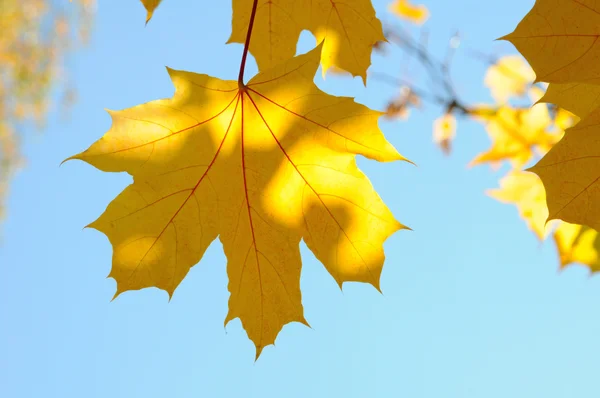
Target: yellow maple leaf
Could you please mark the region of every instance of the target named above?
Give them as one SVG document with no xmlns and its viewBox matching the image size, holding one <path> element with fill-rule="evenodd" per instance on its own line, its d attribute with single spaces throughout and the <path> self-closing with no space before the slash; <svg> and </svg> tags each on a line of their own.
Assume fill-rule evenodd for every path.
<svg viewBox="0 0 600 398">
<path fill-rule="evenodd" d="M 113 245 L 113 264 L 110 276 L 117 281 L 116 296 L 125 291 L 155 286 L 172 294 L 192 266 L 198 262 L 211 242 L 219 237 L 226 255 L 230 297 L 226 322 L 238 317 L 257 350 L 257 358 L 266 345 L 272 344 L 283 325 L 294 321 L 306 324 L 301 301 L 300 282 L 301 263 L 299 245 L 302 238 L 340 286 L 347 281 L 367 282 L 379 289 L 379 280 L 384 260 L 383 243 L 394 232 L 405 227 L 396 220 L 354 162 L 357 154 L 380 161 L 404 160 L 384 137 L 377 125 L 381 113 L 354 102 L 351 98 L 331 96 L 319 90 L 312 81 L 320 59 L 320 47 L 257 75 L 246 85 L 188 72 L 168 70 L 176 89 L 173 99 L 159 100 L 112 113 L 113 124 L 110 130 L 87 150 L 73 157 L 108 172 L 128 172 L 135 179 L 90 226 L 104 233 Z"/>
<path fill-rule="evenodd" d="M 559 255 L 560 263 L 560 267 L 563 268 L 575 263 L 583 264 L 588 266 L 591 272 L 596 272 L 600 271 L 600 238 L 597 231 L 588 227 L 579 225 L 562 222 L 557 228 L 553 235 Z"/>
<path fill-rule="evenodd" d="M 581 118 L 585 118 L 593 111 L 600 107 L 600 85 L 596 85 L 580 83 L 573 83 L 563 84 L 551 83 L 545 94 L 538 102 L 552 103 L 573 113 Z"/>
<path fill-rule="evenodd" d="M 423 24 L 429 17 L 429 12 L 426 6 L 422 5 L 416 5 L 412 4 L 409 0 L 397 0 L 389 6 L 390 13 L 391 12 L 399 17 L 410 21 L 416 24 Z"/>
<path fill-rule="evenodd" d="M 560 219 L 571 223 L 591 226 L 596 229 L 600 228 L 600 209 L 598 205 L 600 198 L 600 109 L 592 113 L 574 127 L 567 129 L 562 140 L 557 143 L 531 170 L 540 176 L 545 186 L 548 198 L 549 219 Z"/>
<path fill-rule="evenodd" d="M 349 72 L 354 76 L 359 76 L 366 82 L 366 71 L 370 65 L 372 48 L 378 41 L 385 41 L 381 24 L 375 15 L 375 11 L 370 0 L 313 0 L 308 3 L 294 0 L 258 0 L 256 14 L 252 30 L 252 39 L 249 49 L 256 60 L 260 70 L 265 70 L 294 56 L 299 35 L 305 29 L 311 31 L 318 43 L 324 41 L 321 61 L 324 75 L 332 66 Z M 228 42 L 245 43 L 248 28 L 253 8 L 253 0 L 233 0 L 233 11 L 232 32 Z"/>
<path fill-rule="evenodd" d="M 527 14 L 512 33 L 501 38 L 508 40 L 515 45 L 528 61 L 536 73 L 538 81 L 557 83 L 568 83 L 581 82 L 599 84 L 600 80 L 600 68 L 595 67 L 600 56 L 600 3 L 593 0 L 537 0 L 531 11 Z"/>
<path fill-rule="evenodd" d="M 527 109 L 516 109 L 507 105 L 500 107 L 493 117 L 486 116 L 489 121 L 486 125 L 486 129 L 492 141 L 492 147 L 487 151 L 477 155 L 469 165 L 476 165 L 488 162 L 495 163 L 503 161 L 510 161 L 514 168 L 522 168 L 532 157 L 535 150 L 546 152 L 560 137 L 547 131 L 552 122 L 548 112 L 547 106 L 540 104 Z"/>
<path fill-rule="evenodd" d="M 518 208 L 520 215 L 524 220 L 528 226 L 540 240 L 544 240 L 547 235 L 546 221 L 548 216 L 548 210 L 546 204 L 546 197 L 543 185 L 538 177 L 532 173 L 520 171 L 512 171 L 500 180 L 500 188 L 487 191 L 488 195 L 504 203 L 512 203 Z"/>
<path fill-rule="evenodd" d="M 521 56 L 505 56 L 488 68 L 484 80 L 485 85 L 490 89 L 492 96 L 497 103 L 505 103 L 513 96 L 522 96 L 527 93 L 527 89 L 535 78 L 535 74 L 531 68 Z"/>
<path fill-rule="evenodd" d="M 161 2 L 163 0 L 141 0 L 142 3 L 147 11 L 146 24 L 149 22 L 152 17 L 155 10 Z"/>
</svg>

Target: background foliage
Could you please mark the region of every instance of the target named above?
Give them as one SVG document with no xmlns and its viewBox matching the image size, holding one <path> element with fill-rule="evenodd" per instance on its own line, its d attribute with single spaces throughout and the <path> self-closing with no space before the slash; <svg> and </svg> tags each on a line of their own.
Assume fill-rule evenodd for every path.
<svg viewBox="0 0 600 398">
<path fill-rule="evenodd" d="M 39 127 L 43 126 L 48 112 L 61 104 L 52 104 L 50 100 L 53 90 L 61 90 L 63 98 L 62 105 L 68 105 L 74 98 L 74 88 L 69 85 L 68 77 L 63 67 L 67 53 L 86 41 L 88 36 L 95 7 L 95 0 L 81 0 L 71 4 L 62 1 L 44 0 L 1 0 L 0 5 L 0 73 L 0 216 L 4 198 L 13 173 L 23 162 L 20 147 L 21 138 L 28 126 L 32 123 Z"/>
</svg>

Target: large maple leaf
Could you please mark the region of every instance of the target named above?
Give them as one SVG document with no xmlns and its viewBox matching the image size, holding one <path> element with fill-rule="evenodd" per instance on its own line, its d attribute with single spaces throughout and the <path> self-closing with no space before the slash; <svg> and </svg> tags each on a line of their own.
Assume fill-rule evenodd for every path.
<svg viewBox="0 0 600 398">
<path fill-rule="evenodd" d="M 294 56 L 300 33 L 305 29 L 311 31 L 316 38 L 317 43 L 324 42 L 321 61 L 324 73 L 332 67 L 344 70 L 355 76 L 360 76 L 365 82 L 367 69 L 370 65 L 372 48 L 375 43 L 385 40 L 381 23 L 377 18 L 370 0 L 313 0 L 309 1 L 287 0 L 258 0 L 251 41 L 249 49 L 256 60 L 260 70 L 268 69 Z M 233 11 L 232 32 L 228 42 L 244 43 L 253 9 L 253 0 L 233 0 Z"/>
<path fill-rule="evenodd" d="M 299 286 L 301 265 L 299 246 L 301 238 L 340 285 L 347 281 L 367 282 L 378 288 L 384 258 L 383 243 L 394 232 L 404 227 L 393 216 L 355 163 L 355 154 L 380 161 L 391 161 L 404 159 L 385 139 L 377 125 L 380 113 L 356 103 L 350 98 L 331 96 L 319 90 L 312 80 L 319 65 L 321 46 L 314 50 L 257 75 L 246 85 L 188 72 L 168 70 L 176 89 L 174 98 L 154 101 L 118 112 L 110 112 L 114 122 L 111 129 L 87 150 L 73 157 L 88 162 L 102 171 L 130 173 L 135 179 L 90 226 L 104 233 L 113 245 L 113 264 L 110 274 L 117 282 L 116 296 L 125 291 L 155 286 L 172 294 L 192 266 L 196 265 L 212 241 L 219 237 L 227 258 L 230 298 L 226 322 L 237 317 L 256 346 L 258 356 L 265 346 L 273 343 L 284 324 L 294 321 L 305 323 Z"/>
</svg>

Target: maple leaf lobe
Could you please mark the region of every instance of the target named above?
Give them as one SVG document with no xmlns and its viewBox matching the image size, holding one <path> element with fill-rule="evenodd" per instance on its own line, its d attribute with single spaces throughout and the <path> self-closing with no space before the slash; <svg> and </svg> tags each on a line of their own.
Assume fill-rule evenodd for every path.
<svg viewBox="0 0 600 398">
<path fill-rule="evenodd" d="M 500 38 L 511 42 L 528 61 L 536 73 L 536 82 L 566 83 L 581 82 L 600 84 L 600 69 L 594 67 L 600 60 L 600 4 L 593 0 L 537 0 L 530 12 L 526 15 L 513 32 Z"/>
<path fill-rule="evenodd" d="M 574 127 L 567 129 L 563 138 L 535 165 L 529 169 L 540 177 L 544 185 L 547 195 L 547 203 L 549 211 L 549 219 L 559 219 L 572 223 L 586 225 L 596 229 L 600 229 L 600 210 L 597 205 L 600 195 L 600 139 L 600 110 L 596 110 Z"/>
</svg>

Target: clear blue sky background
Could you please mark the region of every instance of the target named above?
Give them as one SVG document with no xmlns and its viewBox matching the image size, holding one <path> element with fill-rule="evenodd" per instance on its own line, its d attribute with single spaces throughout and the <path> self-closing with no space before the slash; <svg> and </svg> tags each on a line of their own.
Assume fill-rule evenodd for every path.
<svg viewBox="0 0 600 398">
<path fill-rule="evenodd" d="M 101 172 L 79 161 L 58 165 L 65 158 L 86 148 L 111 126 L 104 108 L 119 109 L 172 95 L 173 89 L 164 66 L 206 73 L 226 79 L 236 79 L 242 46 L 224 44 L 229 34 L 231 15 L 229 2 L 165 0 L 148 26 L 144 28 L 144 10 L 138 1 L 101 1 L 90 45 L 70 58 L 69 69 L 80 95 L 67 121 L 54 114 L 42 135 L 31 134 L 24 144 L 29 163 L 13 182 L 0 250 L 0 396 L 8 398 L 209 397 L 312 397 L 511 398 L 599 397 L 600 353 L 600 280 L 577 266 L 560 273 L 553 243 L 540 244 L 519 218 L 515 208 L 498 203 L 484 194 L 485 189 L 496 187 L 499 174 L 486 167 L 468 169 L 465 164 L 489 144 L 482 126 L 461 120 L 454 153 L 448 159 L 431 143 L 431 122 L 441 111 L 433 106 L 413 114 L 408 122 L 380 122 L 386 134 L 399 151 L 420 166 L 358 161 L 399 220 L 415 229 L 395 234 L 386 244 L 387 261 L 382 277 L 383 296 L 367 285 L 347 284 L 343 292 L 303 245 L 302 285 L 305 314 L 313 329 L 297 324 L 288 325 L 255 364 L 254 348 L 236 319 L 223 329 L 227 306 L 225 257 L 216 241 L 168 302 L 167 293 L 154 289 L 127 293 L 110 303 L 116 284 L 106 277 L 111 265 L 111 248 L 106 238 L 94 230 L 83 230 L 129 182 L 129 176 Z M 482 84 L 485 65 L 467 56 L 467 48 L 493 53 L 514 53 L 512 46 L 492 40 L 511 31 L 534 1 L 425 0 L 433 16 L 428 23 L 432 52 L 443 55 L 449 36 L 459 29 L 463 40 L 452 73 L 462 97 L 475 102 L 491 101 Z M 381 110 L 395 89 L 373 81 L 365 91 L 358 79 L 317 77 L 316 82 L 330 93 L 356 96 L 359 101 Z M 375 56 L 372 70 L 396 73 L 403 59 L 392 54 L 387 58 Z M 391 21 L 386 1 L 374 1 L 380 17 Z M 312 41 L 305 35 L 301 48 L 308 49 Z M 415 62 L 407 69 L 419 77 Z"/>
</svg>

